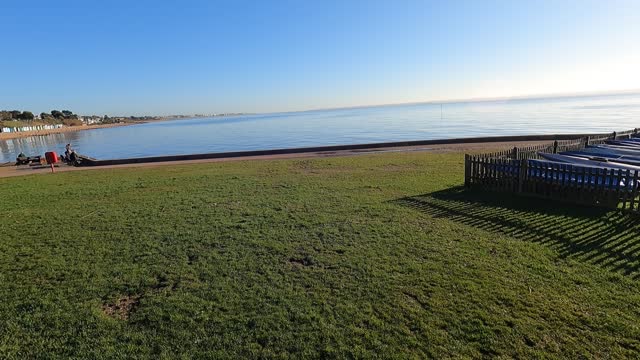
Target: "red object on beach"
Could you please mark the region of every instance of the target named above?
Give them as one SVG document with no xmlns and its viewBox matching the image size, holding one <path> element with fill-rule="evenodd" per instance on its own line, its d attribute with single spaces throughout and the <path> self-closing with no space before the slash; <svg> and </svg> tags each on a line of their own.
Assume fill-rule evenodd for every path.
<svg viewBox="0 0 640 360">
<path fill-rule="evenodd" d="M 54 168 L 54 164 L 58 162 L 58 156 L 56 152 L 46 152 L 45 155 L 46 160 L 48 164 L 50 164 L 52 172 L 55 172 Z"/>
</svg>

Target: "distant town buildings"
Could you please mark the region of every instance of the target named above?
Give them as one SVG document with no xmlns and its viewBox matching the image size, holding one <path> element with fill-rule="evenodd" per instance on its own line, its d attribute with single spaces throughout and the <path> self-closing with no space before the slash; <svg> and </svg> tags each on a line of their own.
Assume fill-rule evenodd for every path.
<svg viewBox="0 0 640 360">
<path fill-rule="evenodd" d="M 197 118 L 202 118 L 244 115 L 241 113 L 225 113 L 182 115 L 150 116 L 121 116 L 77 115 L 68 110 L 53 110 L 49 113 L 34 114 L 30 111 L 6 110 L 0 110 L 0 132 L 17 132 L 54 129 L 66 126 L 82 126 L 104 124 L 139 122 L 155 121 L 162 120 L 171 120 Z"/>
<path fill-rule="evenodd" d="M 104 117 L 100 116 L 92 115 L 90 116 L 80 116 L 79 119 L 86 125 L 90 125 L 99 124 L 103 122 Z"/>
</svg>

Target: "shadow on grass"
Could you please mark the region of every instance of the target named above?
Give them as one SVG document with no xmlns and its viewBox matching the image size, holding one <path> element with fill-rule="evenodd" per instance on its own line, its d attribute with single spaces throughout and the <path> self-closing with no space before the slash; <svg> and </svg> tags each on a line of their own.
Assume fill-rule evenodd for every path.
<svg viewBox="0 0 640 360">
<path fill-rule="evenodd" d="M 458 187 L 443 191 L 399 199 L 394 202 L 420 211 L 436 218 L 443 218 L 493 232 L 499 232 L 521 240 L 535 242 L 547 245 L 559 252 L 562 257 L 573 257 L 640 280 L 640 217 L 615 211 L 597 208 L 582 207 L 545 200 L 522 197 L 511 194 L 485 192 Z"/>
</svg>

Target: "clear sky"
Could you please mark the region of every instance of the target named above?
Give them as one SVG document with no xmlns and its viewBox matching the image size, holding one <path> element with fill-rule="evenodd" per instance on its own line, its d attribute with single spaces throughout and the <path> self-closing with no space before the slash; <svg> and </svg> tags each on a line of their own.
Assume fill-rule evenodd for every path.
<svg viewBox="0 0 640 360">
<path fill-rule="evenodd" d="M 0 0 L 0 109 L 26 109 L 38 112 L 64 108 L 83 114 L 160 114 L 230 112 L 264 112 L 455 99 L 640 89 L 640 0 L 461 1 L 395 0 L 199 1 L 128 0 L 124 1 Z"/>
</svg>

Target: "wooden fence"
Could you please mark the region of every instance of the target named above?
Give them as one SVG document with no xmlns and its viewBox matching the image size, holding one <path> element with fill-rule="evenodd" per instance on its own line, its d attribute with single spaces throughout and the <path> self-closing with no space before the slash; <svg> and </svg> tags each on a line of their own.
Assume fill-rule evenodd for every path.
<svg viewBox="0 0 640 360">
<path fill-rule="evenodd" d="M 499 191 L 576 203 L 624 210 L 640 214 L 640 202 L 638 198 L 639 193 L 640 171 L 615 169 L 564 164 L 540 160 L 538 153 L 555 153 L 566 151 L 583 149 L 587 144 L 603 144 L 606 140 L 628 138 L 633 134 L 637 134 L 636 130 L 619 133 L 614 133 L 608 136 L 554 142 L 550 144 L 513 149 L 500 152 L 477 155 L 465 155 L 465 186 L 494 191 Z"/>
</svg>

